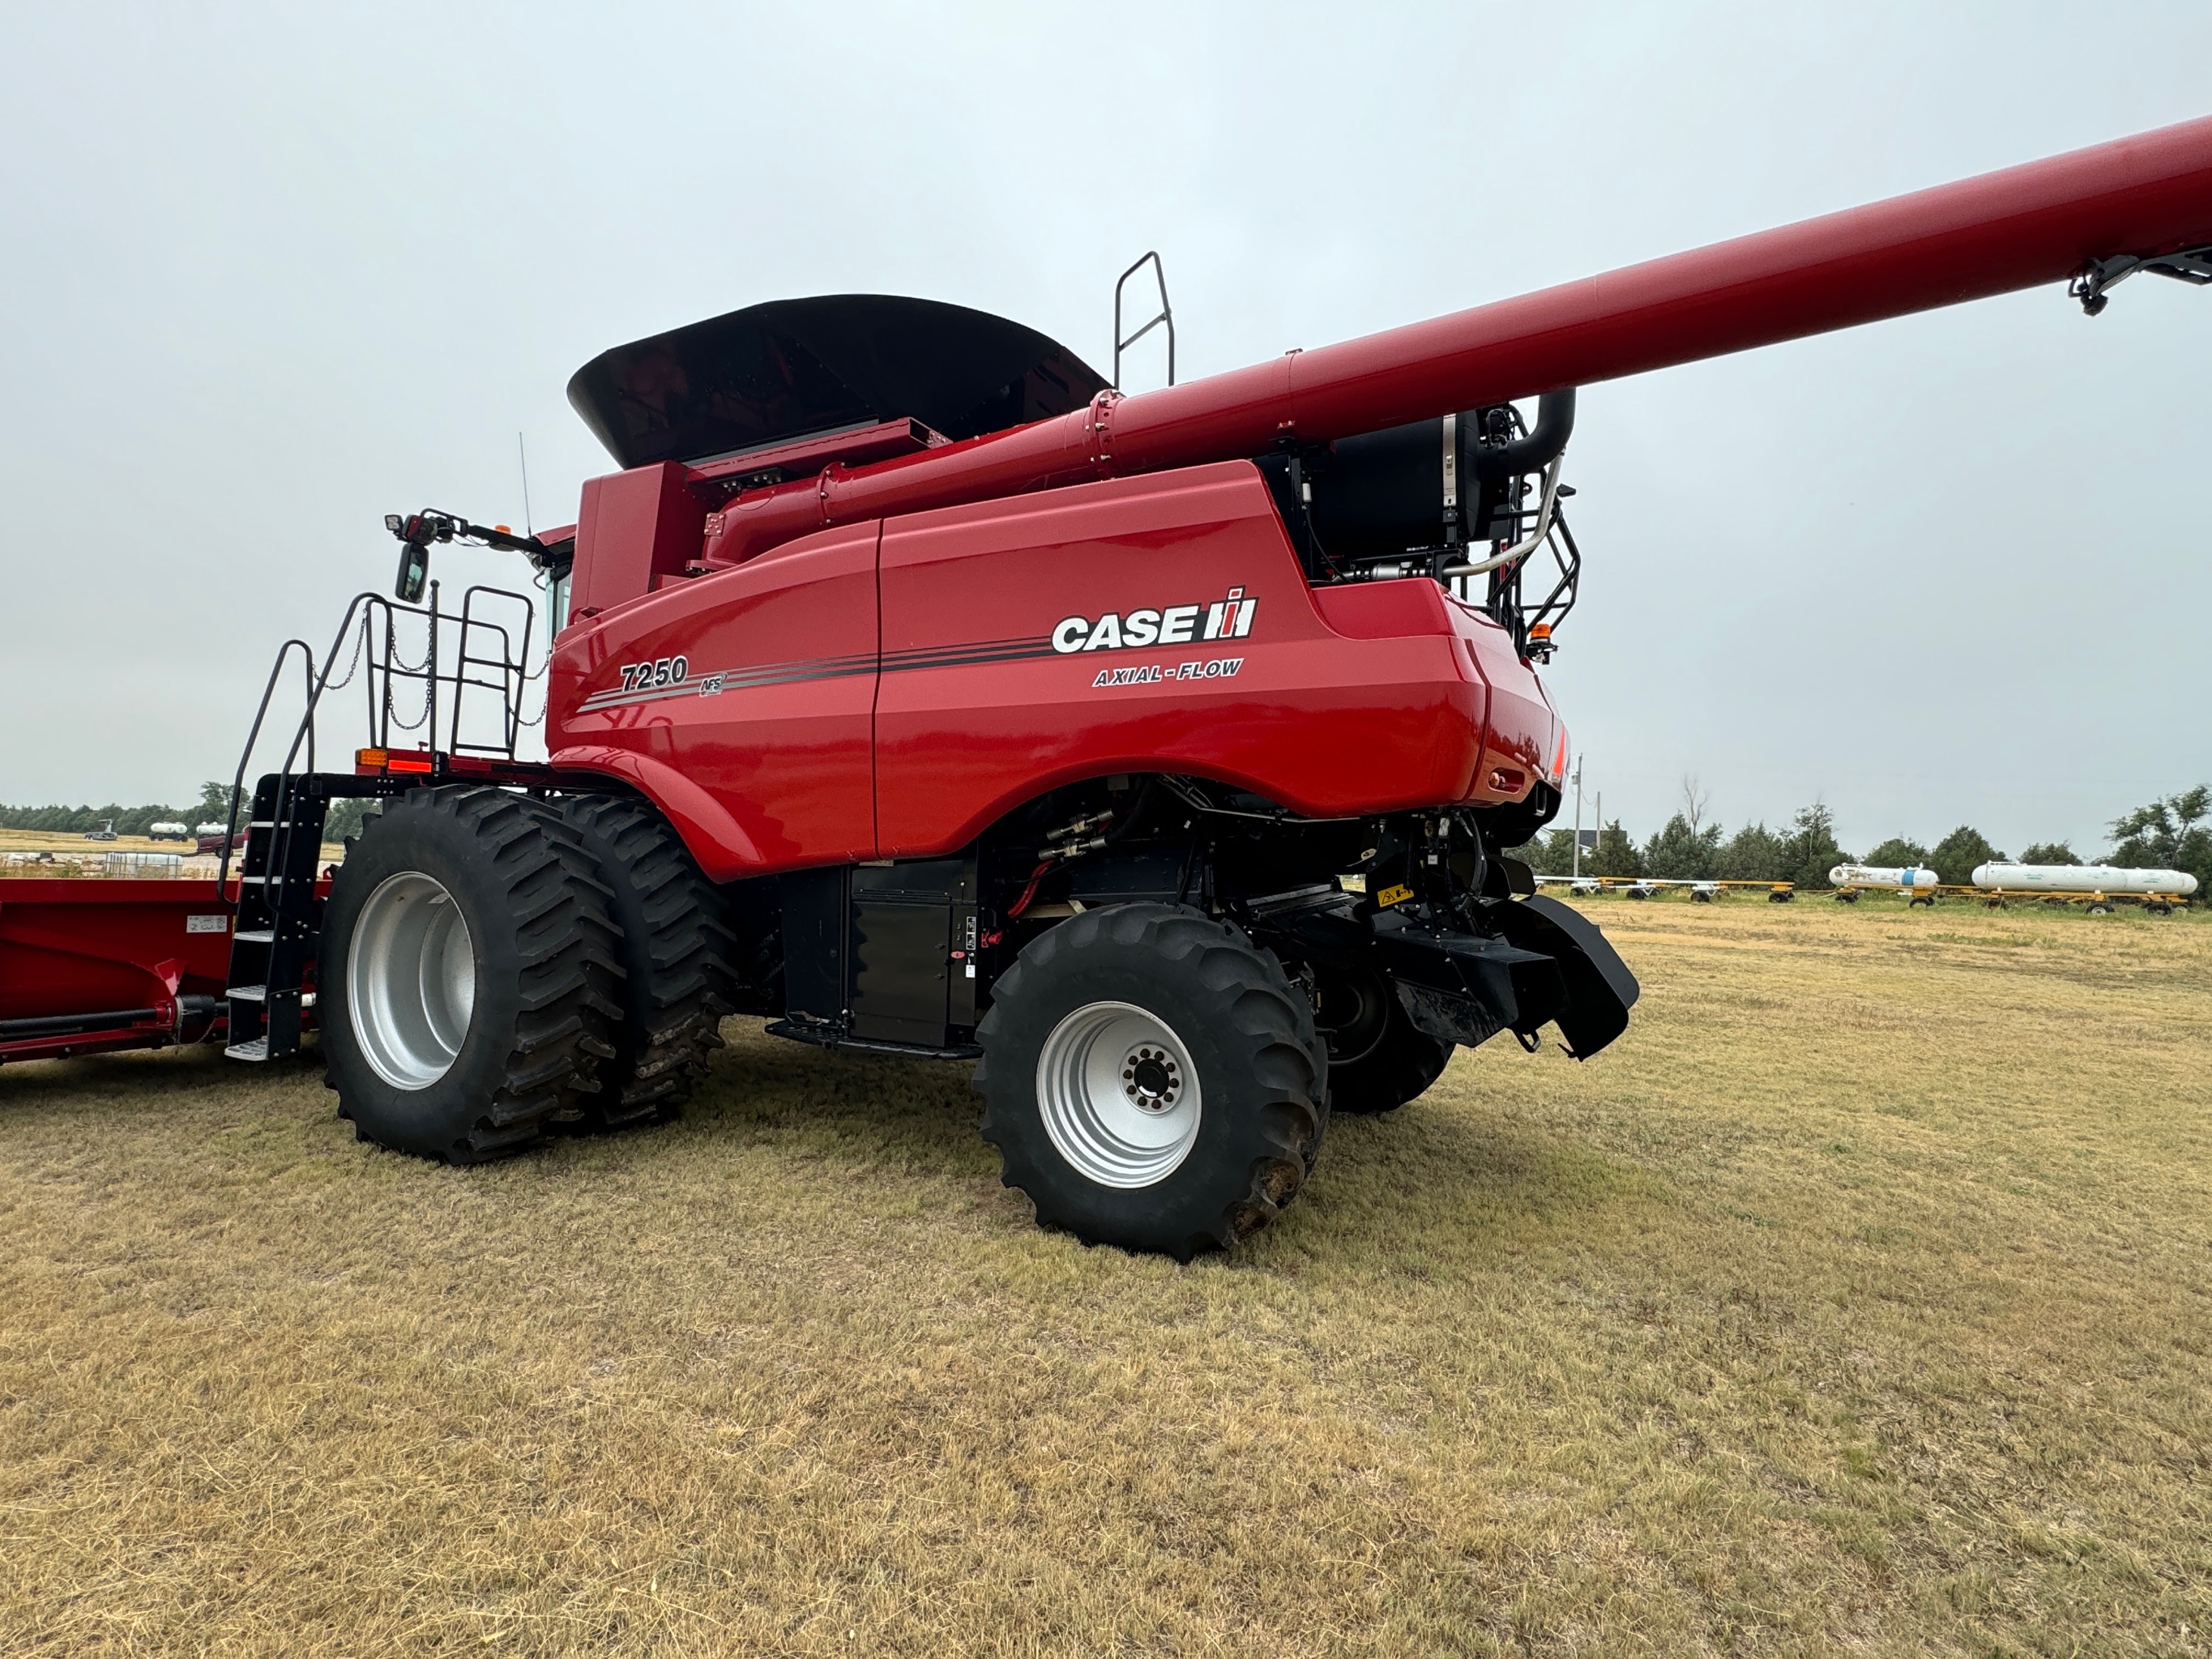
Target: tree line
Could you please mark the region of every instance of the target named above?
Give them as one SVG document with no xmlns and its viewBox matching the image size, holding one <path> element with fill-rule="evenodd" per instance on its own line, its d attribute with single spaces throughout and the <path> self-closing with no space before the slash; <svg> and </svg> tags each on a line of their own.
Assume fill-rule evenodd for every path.
<svg viewBox="0 0 2212 1659">
<path fill-rule="evenodd" d="M 230 808 L 231 785 L 211 780 L 204 785 L 198 802 L 189 805 L 126 805 L 112 803 L 99 806 L 20 806 L 0 805 L 0 828 L 69 834 L 90 831 L 110 821 L 117 836 L 144 836 L 156 822 L 181 822 L 192 828 L 204 822 L 228 822 Z M 357 833 L 367 813 L 379 807 L 374 800 L 348 799 L 331 802 L 325 839 L 338 840 Z M 240 806 L 241 826 L 251 802 L 250 793 Z"/>
<path fill-rule="evenodd" d="M 1856 858 L 1837 843 L 1832 810 L 1819 800 L 1796 811 L 1785 827 L 1771 830 L 1763 821 L 1747 823 L 1731 836 L 1706 813 L 1711 795 L 1693 778 L 1684 780 L 1682 807 L 1639 847 L 1618 818 L 1601 827 L 1580 865 L 1583 872 L 1601 877 L 1794 882 L 1800 889 L 1828 889 L 1830 868 L 1843 863 L 1932 868 L 1945 885 L 1969 885 L 1975 866 L 2008 858 L 1972 826 L 1960 825 L 1929 847 L 1905 837 L 1891 837 Z M 2110 823 L 2113 845 L 2100 861 L 2127 866 L 2176 869 L 2196 876 L 2202 892 L 2212 893 L 2212 786 L 2201 785 L 2125 812 Z M 111 820 L 118 836 L 144 836 L 155 822 L 181 821 L 189 825 L 228 818 L 230 785 L 210 780 L 191 805 L 0 806 L 0 828 L 81 834 Z M 1573 830 L 1555 826 L 1521 850 L 1539 873 L 1564 876 L 1574 868 Z M 375 800 L 347 799 L 331 802 L 326 840 L 356 835 Z M 2031 864 L 2079 864 L 2084 861 L 2065 841 L 2030 844 L 2019 860 Z"/>
<path fill-rule="evenodd" d="M 1606 878 L 1788 881 L 1804 890 L 1831 888 L 1829 871 L 1839 863 L 1931 869 L 1943 885 L 1969 885 L 1974 867 L 1984 862 L 2008 862 L 2008 855 L 1972 825 L 1960 825 L 1929 846 L 1905 837 L 1890 837 L 1857 857 L 1838 844 L 1832 811 L 1820 800 L 1801 809 L 1779 830 L 1755 821 L 1730 834 L 1705 813 L 1710 795 L 1693 779 L 1685 780 L 1682 807 L 1639 847 L 1618 818 L 1601 825 L 1581 859 L 1581 872 Z M 2212 890 L 2212 788 L 2201 785 L 2122 814 L 2109 824 L 2113 845 L 2099 860 L 2124 866 L 2174 869 L 2196 876 L 2201 892 Z M 1529 842 L 1522 855 L 1543 875 L 1566 875 L 1574 868 L 1574 830 L 1555 827 Z M 2085 860 L 2064 841 L 2033 843 L 2021 850 L 2018 862 L 2079 865 Z"/>
</svg>

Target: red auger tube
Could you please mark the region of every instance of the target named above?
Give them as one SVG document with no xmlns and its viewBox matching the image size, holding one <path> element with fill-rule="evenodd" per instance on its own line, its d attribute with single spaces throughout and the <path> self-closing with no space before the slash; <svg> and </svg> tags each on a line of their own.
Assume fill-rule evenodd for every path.
<svg viewBox="0 0 2212 1659">
<path fill-rule="evenodd" d="M 1247 368 L 1127 398 L 1105 392 L 1087 410 L 919 454 L 759 491 L 729 503 L 705 547 L 709 563 L 730 564 L 826 526 L 998 497 L 1065 483 L 1254 455 L 1285 434 L 1322 441 L 1565 387 L 1588 384 L 2063 280 L 2094 259 L 2157 254 L 2212 243 L 2212 118 L 2203 118 L 1820 217 Z"/>
</svg>

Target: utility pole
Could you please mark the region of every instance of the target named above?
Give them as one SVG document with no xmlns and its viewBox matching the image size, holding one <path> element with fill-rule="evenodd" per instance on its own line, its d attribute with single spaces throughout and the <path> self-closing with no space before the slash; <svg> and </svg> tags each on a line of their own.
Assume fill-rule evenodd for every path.
<svg viewBox="0 0 2212 1659">
<path fill-rule="evenodd" d="M 1583 756 L 1577 751 L 1573 777 L 1576 798 L 1576 807 L 1571 876 L 1578 878 L 1580 857 L 1582 848 L 1581 841 L 1583 811 Z"/>
</svg>

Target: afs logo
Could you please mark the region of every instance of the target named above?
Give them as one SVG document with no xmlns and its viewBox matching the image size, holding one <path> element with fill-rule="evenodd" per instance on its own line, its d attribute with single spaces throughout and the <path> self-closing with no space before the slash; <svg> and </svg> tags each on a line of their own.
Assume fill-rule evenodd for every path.
<svg viewBox="0 0 2212 1659">
<path fill-rule="evenodd" d="M 1193 604 L 1158 609 L 1140 608 L 1125 615 L 1110 611 L 1097 618 L 1079 615 L 1063 619 L 1052 632 L 1051 643 L 1055 653 L 1074 654 L 1093 651 L 1243 638 L 1249 635 L 1256 611 L 1257 598 L 1247 598 L 1242 586 L 1232 587 L 1224 599 L 1206 605 Z"/>
</svg>

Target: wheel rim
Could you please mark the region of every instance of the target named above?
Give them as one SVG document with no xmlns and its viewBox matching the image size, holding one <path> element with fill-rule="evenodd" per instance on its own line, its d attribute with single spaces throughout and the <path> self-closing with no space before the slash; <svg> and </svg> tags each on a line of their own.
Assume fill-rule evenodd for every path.
<svg viewBox="0 0 2212 1659">
<path fill-rule="evenodd" d="M 1331 1067 L 1348 1066 L 1368 1058 L 1381 1044 L 1389 1026 L 1388 990 L 1378 977 L 1331 974 L 1321 979 L 1316 1013 L 1316 1026 L 1327 1043 Z"/>
<path fill-rule="evenodd" d="M 1173 1030 L 1153 1014 L 1133 1004 L 1103 1000 L 1076 1009 L 1060 1022 L 1045 1042 L 1037 1067 L 1036 1095 L 1046 1129 L 1055 1147 L 1073 1170 L 1099 1185 L 1124 1189 L 1146 1188 L 1163 1181 L 1184 1162 L 1197 1138 L 1202 1108 L 1200 1083 L 1186 1047 Z"/>
<path fill-rule="evenodd" d="M 452 1067 L 469 1030 L 476 989 L 476 963 L 468 930 L 451 896 L 439 882 L 417 872 L 388 877 L 370 896 L 356 924 L 348 961 L 348 1012 L 354 1033 L 371 1066 L 387 1083 L 404 1090 L 419 1090 L 436 1082 Z"/>
</svg>

